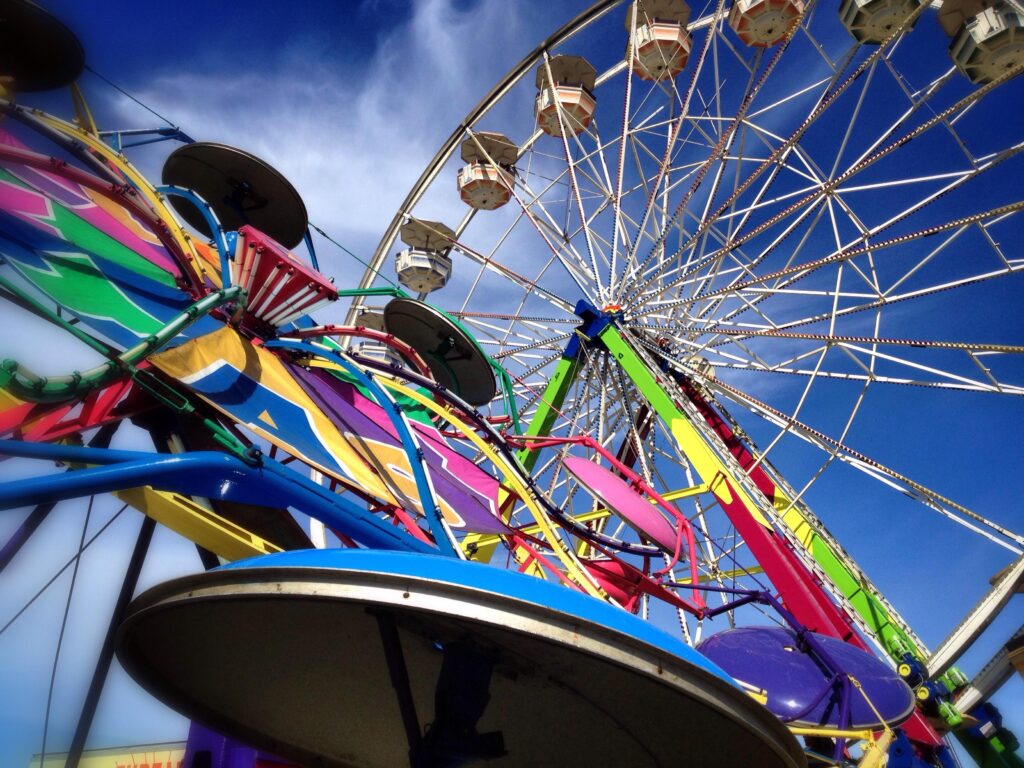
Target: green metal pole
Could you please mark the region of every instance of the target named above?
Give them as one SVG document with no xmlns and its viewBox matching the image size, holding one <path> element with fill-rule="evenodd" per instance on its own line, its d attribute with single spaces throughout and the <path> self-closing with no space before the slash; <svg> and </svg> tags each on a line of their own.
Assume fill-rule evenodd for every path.
<svg viewBox="0 0 1024 768">
<path fill-rule="evenodd" d="M 548 435 L 558 415 L 579 368 L 579 355 L 560 357 L 524 435 L 531 437 Z M 482 543 L 484 534 L 472 534 L 463 541 L 464 548 L 471 553 L 471 559 L 483 562 L 489 562 L 496 548 L 496 542 Z M 523 449 L 517 452 L 516 457 L 525 473 L 529 473 L 537 463 L 540 451 L 531 451 Z M 498 498 L 504 514 L 504 503 L 506 499 Z M 487 535 L 486 540 L 495 538 Z"/>
</svg>

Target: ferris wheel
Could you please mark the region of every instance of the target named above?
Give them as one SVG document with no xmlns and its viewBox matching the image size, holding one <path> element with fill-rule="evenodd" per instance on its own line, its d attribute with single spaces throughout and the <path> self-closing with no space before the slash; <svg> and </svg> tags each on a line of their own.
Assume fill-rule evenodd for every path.
<svg viewBox="0 0 1024 768">
<path fill-rule="evenodd" d="M 1010 446 L 1024 390 L 1017 299 L 1023 260 L 1024 10 L 1016 2 L 850 0 L 837 9 L 799 0 L 739 0 L 689 8 L 682 0 L 601 0 L 539 44 L 491 90 L 441 146 L 399 208 L 360 280 L 337 286 L 321 274 L 299 193 L 268 163 L 233 147 L 188 138 L 170 154 L 159 187 L 145 179 L 122 152 L 125 134 L 103 134 L 75 87 L 76 122 L 22 107 L 13 97 L 71 83 L 83 54 L 67 29 L 27 2 L 12 3 L 3 115 L 16 126 L 0 145 L 8 308 L 45 318 L 105 361 L 87 372 L 42 376 L 15 362 L 3 366 L 4 455 L 61 462 L 74 471 L 9 482 L 0 491 L 5 507 L 38 504 L 2 551 L 4 568 L 59 501 L 111 493 L 146 515 L 86 703 L 94 709 L 116 645 L 123 663 L 149 691 L 196 719 L 288 758 L 340 760 L 353 749 L 373 764 L 390 764 L 406 748 L 383 737 L 311 735 L 320 704 L 302 709 L 305 658 L 287 634 L 293 625 L 335 626 L 331 611 L 291 612 L 315 595 L 337 600 L 352 629 L 331 629 L 317 651 L 353 642 L 353 658 L 378 625 L 386 666 L 370 652 L 357 664 L 391 684 L 366 688 L 374 709 L 395 689 L 411 762 L 457 764 L 507 753 L 520 760 L 583 760 L 596 722 L 650 730 L 640 750 L 655 763 L 673 752 L 663 727 L 683 701 L 726 721 L 713 742 L 685 746 L 727 764 L 754 755 L 777 764 L 948 764 L 944 736 L 987 696 L 953 665 L 1024 578 L 1024 538 L 1008 505 L 965 503 L 980 483 L 965 470 L 971 421 L 1001 432 L 973 439 Z M 993 587 L 945 643 L 931 651 L 884 592 L 908 568 L 945 578 L 941 553 L 962 547 L 992 560 Z M 272 555 L 169 584 L 129 603 L 156 522 L 197 544 L 206 569 L 249 556 Z M 597 715 L 574 723 L 564 753 L 531 736 L 536 721 L 585 702 Z M 238 670 L 262 663 L 275 667 L 277 696 L 295 702 L 283 718 L 280 707 L 256 708 Z M 115 428 L 129 418 L 152 435 L 164 455 L 107 449 Z M 419 735 L 414 702 L 474 701 Z M 675 635 L 659 652 L 676 688 L 650 687 L 652 626 Z M 976 760 L 1002 749 L 993 732 L 955 731 Z M 792 701 L 780 703 L 780 660 L 803 657 Z M 233 648 L 232 626 L 268 628 L 263 645 Z M 478 591 L 522 599 L 482 620 Z M 319 323 L 320 310 L 350 300 L 343 325 Z M 351 557 L 284 551 L 331 543 Z M 503 712 L 505 741 L 476 727 Z M 592 662 L 607 684 L 574 689 Z M 80 720 L 70 754 L 80 754 L 93 712 Z M 638 755 L 635 734 L 604 754 Z M 32 52 L 45 43 L 69 54 L 42 62 Z M 649 724 L 613 713 L 656 708 Z M 417 669 L 441 676 L 436 692 L 416 680 Z M 578 621 L 576 652 L 558 622 Z M 514 570 L 551 584 L 522 587 Z M 401 608 L 411 590 L 418 603 L 412 619 Z"/>
<path fill-rule="evenodd" d="M 398 210 L 361 282 L 367 288 L 392 277 L 457 318 L 511 377 L 522 459 L 587 543 L 576 547 L 585 571 L 636 611 L 674 611 L 688 640 L 700 642 L 702 627 L 694 615 L 624 584 L 622 560 L 677 580 L 757 587 L 765 576 L 780 590 L 781 568 L 756 542 L 759 526 L 742 520 L 713 486 L 730 477 L 754 518 L 771 521 L 854 624 L 895 660 L 928 650 L 828 528 L 844 524 L 836 506 L 857 517 L 860 530 L 892 531 L 895 500 L 871 489 L 886 486 L 920 505 L 897 538 L 979 537 L 997 558 L 1019 558 L 1021 540 L 1009 518 L 958 504 L 950 475 L 962 435 L 937 429 L 931 447 L 907 424 L 989 399 L 1000 429 L 1013 420 L 1022 379 L 1012 298 L 1020 289 L 1019 238 L 1020 120 L 1001 123 L 998 113 L 1020 114 L 1019 48 L 1003 30 L 1020 25 L 1020 8 L 944 5 L 936 11 L 911 3 L 849 2 L 838 10 L 800 2 L 711 4 L 653 3 L 598 3 L 547 38 L 487 94 L 440 148 Z M 694 528 L 696 557 L 679 559 L 671 526 L 615 506 L 573 467 L 576 451 L 602 458 L 618 475 L 662 489 Z M 923 483 L 901 470 L 910 456 L 931 477 Z M 349 319 L 375 308 L 355 303 Z M 657 551 L 635 547 L 637 534 Z M 863 503 L 836 502 L 865 494 Z"/>
</svg>

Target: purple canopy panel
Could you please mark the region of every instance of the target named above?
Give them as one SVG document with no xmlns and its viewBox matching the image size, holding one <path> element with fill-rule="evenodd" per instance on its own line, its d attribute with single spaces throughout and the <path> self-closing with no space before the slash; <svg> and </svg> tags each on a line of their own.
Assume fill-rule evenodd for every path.
<svg viewBox="0 0 1024 768">
<path fill-rule="evenodd" d="M 799 648 L 795 633 L 789 629 L 774 627 L 749 627 L 728 630 L 712 635 L 697 646 L 699 651 L 724 669 L 736 679 L 765 690 L 768 695 L 767 708 L 785 721 L 800 725 L 869 729 L 901 723 L 912 713 L 914 704 L 911 690 L 886 663 L 871 654 L 838 639 L 814 634 L 815 639 L 841 668 L 842 672 L 853 676 L 861 684 L 864 695 L 854 689 L 850 698 L 850 723 L 839 723 L 839 694 L 836 686 L 815 702 L 815 698 L 825 689 L 831 674 L 819 661 Z M 873 711 L 865 696 L 879 713 Z"/>
<path fill-rule="evenodd" d="M 651 503 L 645 500 L 624 481 L 608 469 L 584 458 L 569 456 L 562 461 L 566 469 L 589 493 L 603 502 L 608 509 L 620 517 L 638 533 L 656 544 L 670 554 L 674 553 L 677 545 L 678 535 L 676 530 Z"/>
<path fill-rule="evenodd" d="M 292 763 L 260 751 L 218 733 L 194 721 L 190 725 L 185 755 L 182 764 L 182 768 L 242 768 L 297 768 Z"/>
<path fill-rule="evenodd" d="M 322 369 L 305 369 L 300 366 L 291 366 L 290 370 L 295 379 L 316 402 L 360 455 L 394 486 L 413 489 L 411 469 L 396 430 L 384 409 L 361 394 L 355 386 Z M 482 533 L 506 533 L 509 529 L 500 519 L 497 500 L 499 481 L 453 449 L 434 427 L 418 422 L 410 422 L 422 449 L 439 504 L 451 527 Z"/>
</svg>

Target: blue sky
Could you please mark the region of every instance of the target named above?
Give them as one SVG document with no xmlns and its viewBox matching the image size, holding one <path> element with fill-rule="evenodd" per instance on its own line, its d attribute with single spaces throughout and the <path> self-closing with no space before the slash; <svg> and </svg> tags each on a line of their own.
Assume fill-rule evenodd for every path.
<svg viewBox="0 0 1024 768">
<path fill-rule="evenodd" d="M 405 193 L 435 149 L 486 90 L 544 36 L 588 4 L 579 0 L 518 0 L 337 1 L 220 3 L 184 1 L 172 4 L 51 0 L 44 3 L 80 34 L 90 65 L 199 139 L 236 144 L 270 161 L 297 185 L 314 221 L 358 254 L 368 255 Z M 966 537 L 885 487 L 863 492 L 851 479 L 850 494 L 827 499 L 829 525 L 931 646 L 936 645 L 985 590 L 987 578 L 1006 562 L 1005 553 Z M 1018 501 L 1024 486 L 1020 448 L 1024 406 L 975 395 L 960 399 L 874 389 L 878 413 L 901 413 L 901 428 L 930 450 L 928 471 L 955 473 L 947 485 L 971 496 L 958 498 L 1020 530 L 1023 518 Z M 24 766 L 42 742 L 41 716 L 69 578 L 67 572 L 0 640 L 0 674 L 6 692 L 0 704 L 0 765 Z M 83 561 L 71 615 L 58 673 L 48 745 L 59 750 L 67 740 L 120 572 L 127 560 L 139 517 L 130 510 L 120 516 Z M 90 743 L 95 747 L 183 738 L 184 722 L 140 692 L 117 670 L 107 688 Z M 77 549 L 84 513 L 82 506 L 64 505 L 4 575 L 5 589 L 0 591 L 0 624 Z M 87 74 L 81 82 L 102 127 L 154 127 L 160 121 Z M 199 567 L 193 548 L 172 533 L 160 531 L 143 577 L 144 587 Z M 971 673 L 1024 619 L 1020 597 L 963 663 Z M 51 351 L 39 342 L 47 332 L 30 324 L 0 347 L 0 357 L 37 358 L 44 370 Z M 1024 733 L 1024 685 L 1016 679 L 995 699 L 1019 735 Z M 865 504 L 892 509 L 892 527 L 863 526 L 858 522 Z M 326 271 L 337 275 L 356 274 L 362 269 L 335 252 L 320 255 Z M 133 154 L 133 160 L 155 179 L 167 146 Z M 861 439 L 885 447 L 888 423 L 880 419 L 859 425 Z M 894 440 L 885 461 L 897 467 L 915 466 L 904 442 Z M 89 531 L 94 532 L 119 507 L 103 498 L 94 506 Z M 44 96 L 38 103 L 66 114 L 65 96 Z M 0 468 L 5 478 L 32 471 L 30 465 L 10 463 Z M 7 513 L 0 521 L 0 539 L 12 529 L 21 513 Z M 125 434 L 119 445 L 146 448 L 138 435 Z M 1020 321 L 1007 332 L 1020 343 Z M 78 351 L 69 347 L 62 361 L 73 362 Z"/>
</svg>

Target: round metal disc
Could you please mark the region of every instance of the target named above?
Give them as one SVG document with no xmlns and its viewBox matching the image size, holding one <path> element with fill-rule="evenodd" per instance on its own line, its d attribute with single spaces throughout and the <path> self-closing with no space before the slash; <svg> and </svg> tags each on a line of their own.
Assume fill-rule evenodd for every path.
<svg viewBox="0 0 1024 768">
<path fill-rule="evenodd" d="M 596 464 L 582 457 L 569 456 L 563 459 L 563 466 L 591 495 L 601 500 L 609 510 L 618 516 L 632 528 L 670 554 L 674 552 L 677 542 L 677 531 L 654 505 L 648 502 L 620 477 L 607 468 Z"/>
<path fill-rule="evenodd" d="M 387 331 L 414 348 L 425 360 L 436 380 L 472 405 L 483 405 L 494 397 L 497 390 L 494 374 L 486 356 L 473 339 L 444 313 L 425 303 L 413 299 L 397 298 L 389 302 L 384 308 L 385 324 Z"/>
<path fill-rule="evenodd" d="M 224 229 L 235 230 L 248 223 L 287 248 L 293 248 L 303 241 L 308 225 L 308 215 L 302 199 L 288 180 L 266 162 L 242 150 L 222 144 L 198 142 L 180 147 L 166 159 L 162 172 L 163 183 L 191 189 L 211 205 Z M 199 210 L 190 201 L 172 195 L 171 203 L 188 224 L 208 237 L 212 234 Z"/>
<path fill-rule="evenodd" d="M 85 62 L 83 49 L 75 34 L 54 16 L 28 0 L 0 0 L 0 77 L 14 77 L 14 91 L 29 92 L 50 90 L 69 85 L 77 79 L 84 67 Z"/>
<path fill-rule="evenodd" d="M 638 27 L 644 24 L 655 21 L 671 21 L 685 26 L 689 21 L 691 10 L 684 0 L 634 0 L 626 14 L 625 21 L 625 27 L 628 31 L 633 29 L 634 25 Z M 637 20 L 633 21 L 633 15 L 637 15 Z"/>
<path fill-rule="evenodd" d="M 914 699 L 911 690 L 887 664 L 868 652 L 835 638 L 819 635 L 814 636 L 845 674 L 851 674 L 862 686 L 863 695 L 855 691 L 850 701 L 850 724 L 839 723 L 838 692 L 818 698 L 831 675 L 815 658 L 800 649 L 800 644 L 792 630 L 776 627 L 743 627 L 717 633 L 703 641 L 697 648 L 738 679 L 765 690 L 768 694 L 767 707 L 785 720 L 796 718 L 793 724 L 811 727 L 826 726 L 835 728 L 874 729 L 886 724 L 894 726 L 906 720 L 913 711 Z"/>
<path fill-rule="evenodd" d="M 422 734 L 426 723 L 437 723 L 437 701 L 446 692 L 437 683 L 449 647 L 470 647 L 492 665 L 481 686 L 457 693 L 460 706 L 467 696 L 484 702 L 470 727 L 480 734 L 500 733 L 506 755 L 497 763 L 504 766 L 691 765 L 715 768 L 755 765 L 764 768 L 805 766 L 800 746 L 778 720 L 693 649 L 621 609 L 561 586 L 481 564 L 435 556 L 366 550 L 308 550 L 261 557 L 158 586 L 133 601 L 118 635 L 118 656 L 134 679 L 176 709 L 232 737 L 305 765 L 367 767 L 409 765 L 409 745 L 388 663 L 405 665 L 415 717 L 409 730 Z M 381 626 L 386 622 L 397 632 L 401 655 L 386 655 Z"/>
<path fill-rule="evenodd" d="M 441 222 L 421 220 L 411 220 L 402 225 L 399 231 L 402 241 L 407 245 L 414 248 L 423 248 L 438 251 L 449 251 L 455 239 L 455 231 Z"/>
<path fill-rule="evenodd" d="M 945 33 L 952 38 L 957 34 L 962 25 L 985 9 L 995 4 L 990 0 L 945 0 L 938 9 L 938 20 Z"/>
<path fill-rule="evenodd" d="M 462 160 L 466 162 L 488 162 L 492 161 L 507 168 L 514 165 L 518 157 L 519 149 L 517 145 L 504 135 L 496 132 L 479 131 L 463 141 L 460 147 L 460 155 Z"/>
</svg>

